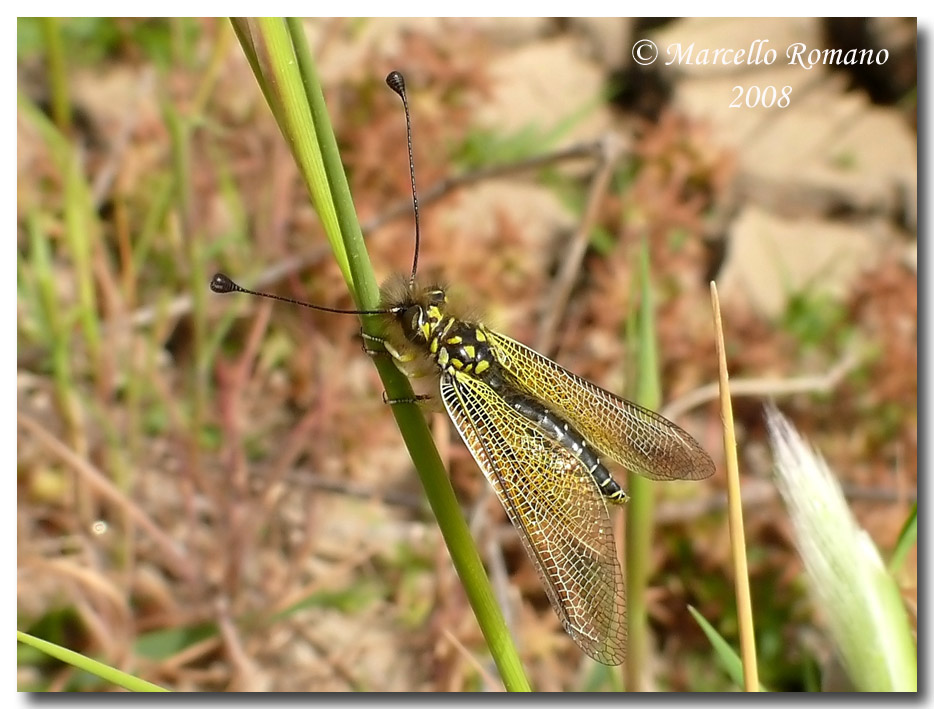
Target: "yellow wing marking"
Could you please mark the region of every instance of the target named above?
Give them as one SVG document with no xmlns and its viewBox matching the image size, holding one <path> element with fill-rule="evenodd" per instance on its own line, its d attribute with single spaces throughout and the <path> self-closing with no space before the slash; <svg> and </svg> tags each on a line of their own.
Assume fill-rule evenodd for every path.
<svg viewBox="0 0 934 709">
<path fill-rule="evenodd" d="M 624 585 L 606 504 L 593 478 L 569 450 L 543 435 L 533 424 L 513 410 L 495 391 L 478 379 L 456 372 L 441 377 L 441 396 L 452 421 L 504 507 L 540 577 L 549 600 L 569 634 L 585 653 L 604 664 L 619 665 L 625 657 L 625 600 Z"/>
<path fill-rule="evenodd" d="M 708 477 L 716 470 L 713 461 L 690 434 L 658 414 L 619 397 L 568 371 L 554 362 L 517 341 L 498 333 L 487 330 L 487 335 L 497 359 L 520 390 L 527 391 L 572 423 L 588 441 L 600 451 L 628 469 L 654 480 L 696 480 Z"/>
</svg>

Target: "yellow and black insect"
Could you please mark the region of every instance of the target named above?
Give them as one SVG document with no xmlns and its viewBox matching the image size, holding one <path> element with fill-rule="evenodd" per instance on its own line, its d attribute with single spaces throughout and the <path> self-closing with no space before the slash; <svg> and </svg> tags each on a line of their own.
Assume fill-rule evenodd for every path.
<svg viewBox="0 0 934 709">
<path fill-rule="evenodd" d="M 419 228 L 409 112 L 402 74 L 392 71 L 386 82 L 402 99 L 405 110 L 415 217 L 415 255 L 410 277 L 396 276 L 382 288 L 380 308 L 370 312 L 308 306 L 322 311 L 384 315 L 384 338 L 363 337 L 381 343 L 400 364 L 421 360 L 432 363 L 440 378 L 440 397 L 454 425 L 504 507 L 540 577 L 552 606 L 569 634 L 587 655 L 605 664 L 619 665 L 625 657 L 626 636 L 624 584 L 607 504 L 624 503 L 629 498 L 601 461 L 602 455 L 652 480 L 697 480 L 713 475 L 714 463 L 693 437 L 665 418 L 586 381 L 524 345 L 477 322 L 460 318 L 441 287 L 417 284 Z M 223 274 L 216 274 L 210 285 L 215 292 L 242 292 L 294 302 L 289 299 L 241 288 Z"/>
</svg>

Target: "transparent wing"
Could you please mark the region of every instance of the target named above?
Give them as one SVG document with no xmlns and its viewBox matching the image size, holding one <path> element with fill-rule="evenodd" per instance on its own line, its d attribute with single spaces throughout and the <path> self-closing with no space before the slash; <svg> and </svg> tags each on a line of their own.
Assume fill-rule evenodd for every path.
<svg viewBox="0 0 934 709">
<path fill-rule="evenodd" d="M 568 633 L 587 655 L 605 664 L 616 665 L 624 660 L 626 635 L 624 586 L 606 503 L 591 475 L 567 449 L 544 435 L 503 401 L 502 397 L 482 381 L 470 377 L 447 374 L 441 377 L 441 396 L 450 417 L 504 507 L 540 577 L 548 597 Z"/>
<path fill-rule="evenodd" d="M 654 480 L 696 480 L 708 477 L 715 471 L 714 463 L 696 440 L 680 427 L 656 413 L 615 395 L 574 374 L 519 342 L 496 332 L 485 331 L 499 362 L 520 389 L 529 392 L 572 423 L 588 441 L 603 453 L 630 470 Z"/>
</svg>

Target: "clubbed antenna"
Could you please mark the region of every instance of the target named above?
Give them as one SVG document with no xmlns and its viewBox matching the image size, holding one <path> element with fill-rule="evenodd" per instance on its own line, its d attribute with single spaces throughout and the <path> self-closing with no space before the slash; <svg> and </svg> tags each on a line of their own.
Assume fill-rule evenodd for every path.
<svg viewBox="0 0 934 709">
<path fill-rule="evenodd" d="M 307 303 L 299 300 L 244 288 L 236 283 L 225 274 L 219 272 L 214 275 L 210 283 L 211 290 L 221 294 L 225 293 L 238 292 L 294 304 L 313 309 L 326 312 L 344 314 L 382 314 L 394 312 L 398 309 L 363 310 L 343 309 L 331 308 Z"/>
<path fill-rule="evenodd" d="M 391 71 L 386 79 L 387 85 L 401 97 L 405 114 L 409 162 L 414 210 L 415 228 L 415 246 L 410 283 L 414 284 L 417 271 L 420 241 L 420 225 L 415 175 L 410 114 L 405 89 L 405 83 L 403 75 L 397 71 Z"/>
</svg>

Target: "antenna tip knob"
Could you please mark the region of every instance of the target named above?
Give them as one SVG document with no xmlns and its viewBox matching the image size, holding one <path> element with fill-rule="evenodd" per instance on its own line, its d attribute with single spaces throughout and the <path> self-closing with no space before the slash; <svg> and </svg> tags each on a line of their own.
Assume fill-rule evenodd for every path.
<svg viewBox="0 0 934 709">
<path fill-rule="evenodd" d="M 387 75 L 386 80 L 387 85 L 395 92 L 402 97 L 404 97 L 405 89 L 405 83 L 403 75 L 398 71 L 392 71 Z"/>
<path fill-rule="evenodd" d="M 222 273 L 218 272 L 213 277 L 211 280 L 210 285 L 211 290 L 216 293 L 227 293 L 237 291 L 238 287 L 229 277 Z"/>
</svg>

